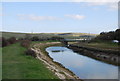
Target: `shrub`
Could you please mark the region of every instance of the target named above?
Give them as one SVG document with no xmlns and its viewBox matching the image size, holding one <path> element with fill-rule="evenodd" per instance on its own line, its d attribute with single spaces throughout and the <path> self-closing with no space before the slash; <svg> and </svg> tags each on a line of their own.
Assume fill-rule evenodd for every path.
<svg viewBox="0 0 120 81">
<path fill-rule="evenodd" d="M 5 39 L 3 36 L 2 38 L 0 38 L 1 41 L 2 39 L 2 47 L 8 46 L 9 44 L 10 43 L 6 40 L 8 39 Z"/>
<path fill-rule="evenodd" d="M 31 35 L 30 34 L 26 34 L 24 39 L 26 40 L 30 40 L 31 39 Z"/>
<path fill-rule="evenodd" d="M 64 39 L 65 38 L 55 36 L 50 39 L 52 40 L 58 40 L 59 41 Z"/>
<path fill-rule="evenodd" d="M 39 37 L 37 36 L 35 36 L 30 39 L 33 41 L 39 41 Z"/>
<path fill-rule="evenodd" d="M 11 44 L 16 43 L 16 41 L 17 41 L 15 37 L 12 37 L 8 39 L 8 42 Z"/>
<path fill-rule="evenodd" d="M 26 55 L 29 55 L 34 57 L 35 59 L 36 55 L 35 52 L 33 50 L 29 49 L 26 51 Z"/>
<path fill-rule="evenodd" d="M 28 40 L 22 40 L 21 42 L 21 46 L 22 46 L 26 48 L 28 48 L 30 45 L 30 41 Z"/>
<path fill-rule="evenodd" d="M 18 38 L 19 41 L 24 40 L 24 38 Z"/>
</svg>

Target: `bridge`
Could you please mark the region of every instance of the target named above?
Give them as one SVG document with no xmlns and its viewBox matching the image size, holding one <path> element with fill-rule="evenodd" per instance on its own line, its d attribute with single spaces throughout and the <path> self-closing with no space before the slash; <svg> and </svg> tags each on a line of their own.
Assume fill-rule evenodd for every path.
<svg viewBox="0 0 120 81">
<path fill-rule="evenodd" d="M 89 39 L 85 38 L 87 39 L 64 39 L 60 41 L 65 45 L 68 45 L 68 42 L 84 42 L 82 41 L 86 42 L 87 40 L 87 42 L 91 40 L 89 37 Z"/>
</svg>

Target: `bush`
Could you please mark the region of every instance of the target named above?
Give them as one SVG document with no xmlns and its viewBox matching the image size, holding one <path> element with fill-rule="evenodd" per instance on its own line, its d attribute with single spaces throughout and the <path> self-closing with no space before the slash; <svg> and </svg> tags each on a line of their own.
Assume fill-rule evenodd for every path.
<svg viewBox="0 0 120 81">
<path fill-rule="evenodd" d="M 18 38 L 19 41 L 24 40 L 24 38 Z"/>
<path fill-rule="evenodd" d="M 39 37 L 37 36 L 35 36 L 30 39 L 33 41 L 39 41 Z"/>
<path fill-rule="evenodd" d="M 30 41 L 28 40 L 22 40 L 21 42 L 21 46 L 22 46 L 26 48 L 28 48 L 30 45 Z"/>
<path fill-rule="evenodd" d="M 1 41 L 2 39 L 2 47 L 8 46 L 9 44 L 10 43 L 6 40 L 8 39 L 5 39 L 3 36 L 2 38 L 0 38 Z"/>
<path fill-rule="evenodd" d="M 29 55 L 35 57 L 33 58 L 37 57 L 34 51 L 30 49 L 29 48 L 26 52 L 26 55 Z"/>
<path fill-rule="evenodd" d="M 31 35 L 30 34 L 26 34 L 24 39 L 26 40 L 30 40 L 31 39 Z"/>
<path fill-rule="evenodd" d="M 64 39 L 65 38 L 55 36 L 51 38 L 51 40 L 55 40 L 59 41 Z"/>
<path fill-rule="evenodd" d="M 15 37 L 12 37 L 8 39 L 8 42 L 11 44 L 18 42 L 17 41 Z"/>
</svg>

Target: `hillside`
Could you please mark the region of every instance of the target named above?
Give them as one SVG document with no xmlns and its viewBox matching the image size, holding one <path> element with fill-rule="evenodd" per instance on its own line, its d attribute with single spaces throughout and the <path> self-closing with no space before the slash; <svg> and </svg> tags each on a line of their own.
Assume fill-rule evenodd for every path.
<svg viewBox="0 0 120 81">
<path fill-rule="evenodd" d="M 94 34 L 82 33 L 24 33 L 10 32 L 0 32 L 2 33 L 2 37 L 8 38 L 13 37 L 19 38 L 23 38 L 27 35 L 31 36 L 29 37 L 38 36 L 40 38 L 49 38 L 55 36 L 57 36 L 67 38 L 82 38 L 84 36 L 94 37 L 98 34 Z"/>
</svg>

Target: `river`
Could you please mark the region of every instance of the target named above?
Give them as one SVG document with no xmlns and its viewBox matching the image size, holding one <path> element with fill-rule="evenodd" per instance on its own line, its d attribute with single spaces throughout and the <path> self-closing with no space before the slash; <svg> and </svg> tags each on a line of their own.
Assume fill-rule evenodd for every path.
<svg viewBox="0 0 120 81">
<path fill-rule="evenodd" d="M 57 47 L 50 47 L 46 48 L 46 50 L 49 54 L 52 59 L 53 57 L 53 60 L 60 63 L 67 68 L 77 75 L 79 77 L 82 79 L 118 79 L 118 66 L 116 66 L 102 62 L 86 56 L 84 56 L 81 54 L 76 53 L 72 51 L 72 50 L 65 47 L 61 47 L 57 46 L 59 47 L 55 46 Z"/>
</svg>

